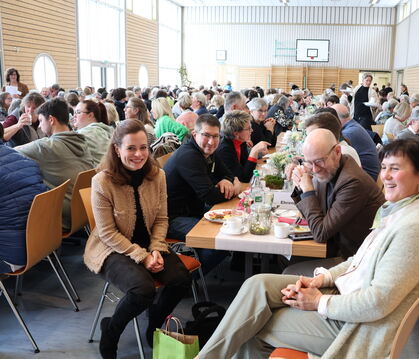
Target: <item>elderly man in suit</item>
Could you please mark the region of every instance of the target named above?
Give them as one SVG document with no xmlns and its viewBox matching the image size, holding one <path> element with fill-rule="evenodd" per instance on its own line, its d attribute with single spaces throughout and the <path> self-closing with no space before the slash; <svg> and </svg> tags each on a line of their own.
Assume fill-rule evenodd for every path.
<svg viewBox="0 0 419 359">
<path fill-rule="evenodd" d="M 303 145 L 304 163 L 293 170 L 292 177 L 295 188 L 292 196 L 299 210 L 307 221 L 316 242 L 327 243 L 327 257 L 332 259 L 321 264 L 332 266 L 354 254 L 370 231 L 376 211 L 384 202 L 384 196 L 376 184 L 368 174 L 360 168 L 352 158 L 342 154 L 340 146 L 332 132 L 325 129 L 315 129 L 307 137 Z M 286 269 L 286 273 L 312 273 L 312 269 L 318 266 L 318 261 L 298 263 Z"/>
</svg>

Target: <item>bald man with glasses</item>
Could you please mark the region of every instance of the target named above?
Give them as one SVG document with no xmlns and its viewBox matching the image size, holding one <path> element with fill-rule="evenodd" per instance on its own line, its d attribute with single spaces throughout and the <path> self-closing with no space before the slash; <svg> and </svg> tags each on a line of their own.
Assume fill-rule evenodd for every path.
<svg viewBox="0 0 419 359">
<path fill-rule="evenodd" d="M 376 184 L 368 174 L 360 168 L 350 156 L 342 155 L 341 148 L 332 132 L 325 129 L 314 129 L 307 137 L 303 146 L 304 163 L 293 169 L 292 178 L 295 187 L 292 197 L 297 207 L 307 221 L 316 242 L 327 243 L 327 258 L 338 258 L 329 262 L 333 264 L 353 255 L 357 250 L 370 231 L 376 211 L 384 202 L 384 196 Z M 300 263 L 286 268 L 286 273 L 312 273 L 312 269 L 318 266 L 317 264 Z"/>
</svg>

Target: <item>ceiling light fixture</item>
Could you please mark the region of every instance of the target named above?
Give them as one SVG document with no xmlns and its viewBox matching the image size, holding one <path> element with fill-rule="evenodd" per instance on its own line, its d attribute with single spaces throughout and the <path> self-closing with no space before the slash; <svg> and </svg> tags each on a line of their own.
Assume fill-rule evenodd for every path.
<svg viewBox="0 0 419 359">
<path fill-rule="evenodd" d="M 288 6 L 288 4 L 289 0 L 279 0 L 284 4 L 282 5 Z"/>
<path fill-rule="evenodd" d="M 379 3 L 380 0 L 370 0 L 370 6 L 373 6 Z"/>
</svg>

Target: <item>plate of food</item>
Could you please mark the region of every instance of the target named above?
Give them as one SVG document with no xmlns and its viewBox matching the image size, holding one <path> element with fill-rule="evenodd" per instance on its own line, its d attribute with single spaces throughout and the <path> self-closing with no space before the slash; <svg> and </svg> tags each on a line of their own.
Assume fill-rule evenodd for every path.
<svg viewBox="0 0 419 359">
<path fill-rule="evenodd" d="M 237 216 L 242 216 L 243 212 L 239 210 L 231 209 L 216 209 L 218 210 L 213 210 L 209 211 L 204 214 L 204 218 L 211 222 L 220 223 L 224 223 L 225 220 L 232 217 Z"/>
<path fill-rule="evenodd" d="M 307 226 L 301 225 L 297 225 L 292 228 L 290 232 L 296 234 L 310 234 L 311 232 L 309 227 Z"/>
</svg>

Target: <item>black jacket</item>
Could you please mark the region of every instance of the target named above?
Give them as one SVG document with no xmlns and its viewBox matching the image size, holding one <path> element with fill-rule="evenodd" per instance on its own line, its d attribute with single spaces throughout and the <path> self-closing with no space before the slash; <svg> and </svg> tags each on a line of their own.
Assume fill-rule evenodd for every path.
<svg viewBox="0 0 419 359">
<path fill-rule="evenodd" d="M 192 137 L 191 139 L 176 150 L 164 166 L 164 170 L 166 174 L 168 201 L 168 209 L 169 217 L 173 218 L 181 216 L 190 217 L 202 217 L 206 210 L 206 205 L 213 205 L 227 200 L 215 185 L 222 179 L 227 179 L 233 183 L 234 177 L 216 153 L 208 158 L 205 158 L 200 148 Z"/>
<path fill-rule="evenodd" d="M 263 141 L 269 142 L 271 146 L 275 144 L 274 137 L 273 133 L 267 129 L 266 128 L 263 123 L 259 124 L 252 120 L 251 123 L 252 129 L 253 131 L 251 135 L 251 139 L 253 143 L 253 145 L 255 145 L 260 142 Z"/>
<path fill-rule="evenodd" d="M 234 147 L 233 141 L 230 139 L 223 138 L 216 152 L 222 159 L 225 164 L 233 175 L 239 179 L 240 181 L 245 183 L 250 182 L 253 172 L 256 166 L 256 162 L 248 161 L 249 152 L 247 146 L 245 142 L 240 145 L 241 149 L 240 162 L 238 159 L 237 154 Z"/>
</svg>

